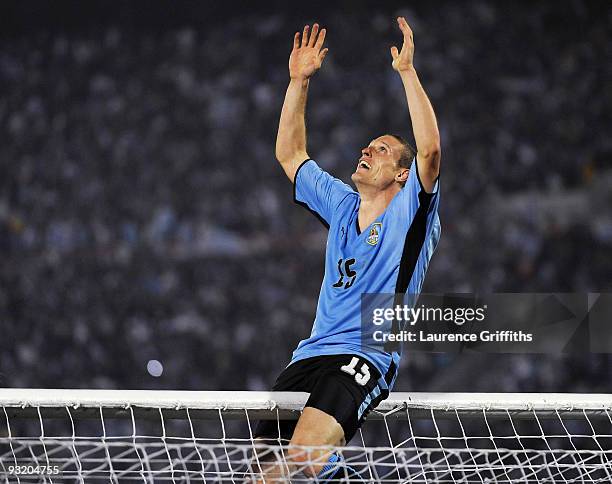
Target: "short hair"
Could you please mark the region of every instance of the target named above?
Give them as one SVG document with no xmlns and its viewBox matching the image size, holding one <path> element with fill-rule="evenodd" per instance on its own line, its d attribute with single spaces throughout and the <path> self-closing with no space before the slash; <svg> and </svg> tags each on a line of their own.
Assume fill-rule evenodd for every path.
<svg viewBox="0 0 612 484">
<path fill-rule="evenodd" d="M 408 142 L 408 141 L 401 136 L 396 134 L 390 134 L 388 135 L 394 138 L 402 144 L 403 148 L 400 154 L 400 158 L 397 162 L 399 167 L 409 169 L 413 160 L 416 155 L 416 151 Z M 404 186 L 405 182 L 400 185 Z"/>
</svg>

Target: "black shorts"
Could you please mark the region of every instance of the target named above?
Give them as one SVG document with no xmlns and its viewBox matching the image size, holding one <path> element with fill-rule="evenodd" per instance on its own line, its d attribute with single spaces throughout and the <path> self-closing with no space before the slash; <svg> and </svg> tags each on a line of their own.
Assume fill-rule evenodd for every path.
<svg viewBox="0 0 612 484">
<path fill-rule="evenodd" d="M 361 356 L 349 354 L 327 355 L 308 358 L 293 363 L 280 374 L 272 391 L 284 391 L 309 392 L 310 396 L 305 406 L 316 408 L 334 417 L 343 429 L 347 445 L 370 411 L 388 396 L 388 390 L 380 387 L 379 382 L 381 375 L 374 365 Z M 280 426 L 280 438 L 289 441 L 298 421 L 269 421 L 259 421 L 254 437 L 278 439 Z M 395 367 L 386 374 L 387 387 L 395 372 Z"/>
</svg>

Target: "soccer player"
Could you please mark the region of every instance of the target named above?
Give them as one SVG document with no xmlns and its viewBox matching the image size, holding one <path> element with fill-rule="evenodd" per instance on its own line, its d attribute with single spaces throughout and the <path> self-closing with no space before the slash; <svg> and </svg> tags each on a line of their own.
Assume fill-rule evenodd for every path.
<svg viewBox="0 0 612 484">
<path fill-rule="evenodd" d="M 438 214 L 439 196 L 440 138 L 433 108 L 420 82 L 413 64 L 414 43 L 411 29 L 403 16 L 396 19 L 403 35 L 401 52 L 395 46 L 391 48 L 392 66 L 403 81 L 417 152 L 399 135 L 385 134 L 374 139 L 362 150 L 351 177 L 357 191 L 320 168 L 306 151 L 305 109 L 310 79 L 320 68 L 329 49 L 323 47 L 326 31 L 315 24 L 295 34 L 289 65 L 290 80 L 281 114 L 276 144 L 276 156 L 289 179 L 294 183 L 294 200 L 314 213 L 329 230 L 325 260 L 325 272 L 311 336 L 298 344 L 290 364 L 278 378 L 272 390 L 309 392 L 310 396 L 297 423 L 281 422 L 281 437 L 290 440 L 291 446 L 340 446 L 349 442 L 370 410 L 387 397 L 396 377 L 400 354 L 394 351 L 365 351 L 361 343 L 361 293 L 419 294 L 431 256 L 439 240 L 440 226 Z M 304 473 L 322 482 L 338 480 L 347 474 L 359 480 L 357 473 L 341 462 L 338 454 L 322 450 L 309 455 L 296 448 L 290 448 L 287 460 L 308 465 Z M 255 436 L 262 439 L 278 436 L 277 422 L 259 422 Z M 281 466 L 271 465 L 265 469 L 264 482 L 286 481 Z"/>
</svg>

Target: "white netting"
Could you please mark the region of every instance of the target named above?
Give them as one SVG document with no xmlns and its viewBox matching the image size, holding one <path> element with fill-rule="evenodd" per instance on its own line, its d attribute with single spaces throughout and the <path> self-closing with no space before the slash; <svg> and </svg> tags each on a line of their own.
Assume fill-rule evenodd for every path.
<svg viewBox="0 0 612 484">
<path fill-rule="evenodd" d="M 253 437 L 257 419 L 296 419 L 307 394 L 240 392 L 146 392 L 23 390 L 0 390 L 0 482 L 107 482 L 183 482 L 232 483 L 253 482 L 270 461 L 290 465 L 288 443 L 279 438 L 274 445 L 257 442 Z M 375 411 L 348 446 L 336 450 L 365 482 L 388 483 L 612 483 L 612 397 L 607 395 L 461 394 L 394 394 Z M 281 482 L 312 482 L 300 472 L 314 462 L 310 457 L 315 449 L 302 449 L 291 477 Z"/>
</svg>

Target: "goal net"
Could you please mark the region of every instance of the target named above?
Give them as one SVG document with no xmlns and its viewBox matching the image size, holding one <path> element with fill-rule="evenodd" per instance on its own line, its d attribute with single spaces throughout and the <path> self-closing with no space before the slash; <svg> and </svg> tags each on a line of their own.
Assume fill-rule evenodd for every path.
<svg viewBox="0 0 612 484">
<path fill-rule="evenodd" d="M 41 482 L 117 483 L 137 481 L 145 483 L 170 482 L 240 483 L 257 481 L 266 462 L 276 461 L 292 474 L 281 482 L 317 482 L 301 473 L 305 467 L 315 463 L 303 458 L 293 464 L 288 457 L 288 442 L 278 438 L 273 442 L 261 443 L 252 437 L 258 419 L 297 419 L 308 396 L 302 393 L 2 389 L 0 395 L 0 483 Z M 407 483 L 612 483 L 612 395 L 550 394 L 485 394 L 395 393 L 370 414 L 362 428 L 347 446 L 332 450 L 343 457 L 341 465 L 349 465 L 360 474 L 362 481 L 353 478 L 334 482 Z M 309 456 L 313 449 L 302 448 L 303 455 Z"/>
</svg>

